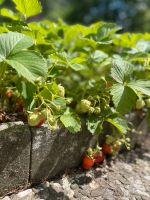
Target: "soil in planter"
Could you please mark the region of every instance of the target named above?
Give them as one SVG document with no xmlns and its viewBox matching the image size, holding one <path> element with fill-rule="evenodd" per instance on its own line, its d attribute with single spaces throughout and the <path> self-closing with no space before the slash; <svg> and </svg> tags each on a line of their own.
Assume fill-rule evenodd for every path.
<svg viewBox="0 0 150 200">
<path fill-rule="evenodd" d="M 0 123 L 12 122 L 19 121 L 27 122 L 27 118 L 23 112 L 19 113 L 11 113 L 7 112 L 7 113 L 3 111 L 4 112 L 0 111 Z"/>
</svg>

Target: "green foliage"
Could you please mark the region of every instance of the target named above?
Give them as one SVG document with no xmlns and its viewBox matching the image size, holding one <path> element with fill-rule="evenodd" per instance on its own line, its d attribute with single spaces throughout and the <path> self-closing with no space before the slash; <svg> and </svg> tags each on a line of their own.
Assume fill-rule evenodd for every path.
<svg viewBox="0 0 150 200">
<path fill-rule="evenodd" d="M 75 133 L 80 131 L 81 129 L 81 125 L 80 118 L 75 113 L 68 111 L 64 113 L 60 118 L 60 119 L 62 123 L 65 127 L 66 128 L 72 133 Z"/>
<path fill-rule="evenodd" d="M 25 35 L 19 33 L 9 32 L 8 33 L 4 33 L 0 35 L 0 63 L 5 64 L 10 66 L 16 70 L 19 76 L 22 76 L 31 82 L 34 82 L 37 77 L 42 76 L 46 76 L 47 68 L 46 62 L 42 56 L 39 53 L 29 50 L 26 49 L 30 47 L 35 43 L 32 39 Z M 2 69 L 4 65 L 1 65 Z"/>
<path fill-rule="evenodd" d="M 103 120 L 100 118 L 96 116 L 93 115 L 89 117 L 87 121 L 87 127 L 90 133 L 94 134 L 92 135 L 96 134 L 100 134 L 102 130 L 102 128 Z"/>
<path fill-rule="evenodd" d="M 124 86 L 121 84 L 117 84 L 113 86 L 111 90 L 111 95 L 112 93 L 113 98 L 112 98 L 117 111 L 123 114 L 124 114 L 130 111 L 134 106 L 137 98 L 135 94 L 132 89 L 131 90 L 128 86 Z"/>
<path fill-rule="evenodd" d="M 134 107 L 137 97 L 139 97 L 142 95 L 150 95 L 150 81 L 146 80 L 130 80 L 133 78 L 132 76 L 134 68 L 134 66 L 130 63 L 126 61 L 124 61 L 119 58 L 113 62 L 113 66 L 111 70 L 111 75 L 113 79 L 118 83 L 114 85 L 111 90 L 111 93 L 113 97 L 113 101 L 118 112 L 122 113 L 126 113 L 128 112 Z"/>
<path fill-rule="evenodd" d="M 128 33 L 118 34 L 120 27 L 112 23 L 98 22 L 89 26 L 78 25 L 69 25 L 60 20 L 56 23 L 47 20 L 27 23 L 24 19 L 40 13 L 41 9 L 40 3 L 36 0 L 22 1 L 13 0 L 19 13 L 15 13 L 9 10 L 1 9 L 1 15 L 10 19 L 10 22 L 0 24 L 0 74 L 1 78 L 0 83 L 0 110 L 7 112 L 19 112 L 16 106 L 21 104 L 24 108 L 24 114 L 33 113 L 44 113 L 45 118 L 53 131 L 59 123 L 72 133 L 80 132 L 81 128 L 81 118 L 85 118 L 87 129 L 93 134 L 99 134 L 102 132 L 104 123 L 108 123 L 112 126 L 115 133 L 115 140 L 120 140 L 126 142 L 125 136 L 128 129 L 126 122 L 123 118 L 125 114 L 136 108 L 137 99 L 143 99 L 143 101 L 149 99 L 150 93 L 150 68 L 149 61 L 150 51 L 149 47 L 150 37 L 150 33 L 140 34 L 132 34 Z M 5 94 L 8 88 L 14 91 L 14 95 L 11 100 L 7 98 Z M 113 134 L 108 138 L 112 140 Z M 10 102 L 14 106 L 8 106 Z M 11 107 L 11 110 L 5 108 Z"/>
<path fill-rule="evenodd" d="M 106 121 L 113 125 L 120 133 L 125 134 L 127 133 L 128 127 L 126 122 L 125 119 L 118 117 L 114 118 L 108 118 Z"/>
<path fill-rule="evenodd" d="M 6 8 L 4 8 L 0 10 L 0 15 L 4 17 L 9 18 L 13 20 L 19 20 L 19 15 L 15 13 L 11 10 Z"/>
<path fill-rule="evenodd" d="M 111 70 L 111 75 L 114 80 L 119 83 L 123 83 L 127 81 L 130 77 L 133 71 L 133 67 L 131 63 L 123 60 L 119 57 L 117 57 L 117 58 L 113 60 L 113 66 Z"/>
<path fill-rule="evenodd" d="M 13 0 L 14 4 L 15 2 L 16 8 L 17 10 L 24 15 L 25 19 L 32 16 L 39 14 L 41 11 L 42 10 L 40 2 L 37 0 L 20 0 L 22 1 L 18 0 Z"/>
</svg>

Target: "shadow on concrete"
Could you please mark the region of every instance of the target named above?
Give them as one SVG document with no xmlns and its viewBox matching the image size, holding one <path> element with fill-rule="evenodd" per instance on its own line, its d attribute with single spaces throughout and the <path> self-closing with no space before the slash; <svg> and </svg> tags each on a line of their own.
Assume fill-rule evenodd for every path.
<svg viewBox="0 0 150 200">
<path fill-rule="evenodd" d="M 14 122 L 16 123 L 11 123 L 1 124 L 0 135 L 0 195 L 6 194 L 7 193 L 20 187 L 23 187 L 28 184 L 29 172 L 30 155 L 31 139 L 31 135 L 29 130 L 27 126 L 26 126 L 21 122 Z"/>
</svg>

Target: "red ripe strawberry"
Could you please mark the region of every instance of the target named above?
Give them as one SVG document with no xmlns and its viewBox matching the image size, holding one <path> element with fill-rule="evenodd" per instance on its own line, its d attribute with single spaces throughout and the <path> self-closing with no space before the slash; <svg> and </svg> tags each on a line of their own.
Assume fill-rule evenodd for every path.
<svg viewBox="0 0 150 200">
<path fill-rule="evenodd" d="M 102 148 L 102 152 L 105 154 L 111 154 L 112 152 L 112 148 L 107 144 L 103 144 Z"/>
<path fill-rule="evenodd" d="M 94 155 L 95 163 L 102 163 L 104 160 L 104 154 L 102 153 L 98 153 L 100 154 L 96 154 Z"/>
<path fill-rule="evenodd" d="M 12 97 L 13 95 L 13 91 L 10 89 L 8 89 L 5 94 L 8 98 Z"/>
<path fill-rule="evenodd" d="M 86 155 L 85 155 L 82 161 L 82 167 L 85 169 L 89 169 L 93 167 L 94 163 L 94 159 L 93 158 Z"/>
<path fill-rule="evenodd" d="M 41 119 L 40 117 L 38 124 L 35 126 L 38 128 L 45 122 L 45 118 L 43 116 Z"/>
</svg>

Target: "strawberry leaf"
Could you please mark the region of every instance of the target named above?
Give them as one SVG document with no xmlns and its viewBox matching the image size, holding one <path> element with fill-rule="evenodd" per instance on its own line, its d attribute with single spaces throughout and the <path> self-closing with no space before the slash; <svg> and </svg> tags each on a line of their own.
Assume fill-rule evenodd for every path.
<svg viewBox="0 0 150 200">
<path fill-rule="evenodd" d="M 37 0 L 13 0 L 14 4 L 15 2 L 16 8 L 17 10 L 23 14 L 25 18 L 26 18 L 39 14 L 42 10 L 42 8 L 40 2 Z"/>
<path fill-rule="evenodd" d="M 133 71 L 133 67 L 131 63 L 128 62 L 121 59 L 122 58 L 116 58 L 118 59 L 113 59 L 113 66 L 111 70 L 111 75 L 114 80 L 119 83 L 123 83 L 129 79 Z"/>
<path fill-rule="evenodd" d="M 137 81 L 133 81 L 128 84 L 128 88 L 129 86 L 137 95 L 142 94 L 150 96 L 150 81 L 148 80 L 135 80 Z"/>
<path fill-rule="evenodd" d="M 33 39 L 23 34 L 15 32 L 7 32 L 9 33 L 4 33 L 0 35 L 0 64 L 3 69 L 6 70 L 6 65 L 8 65 L 15 69 L 20 76 L 24 77 L 28 81 L 33 83 L 36 79 L 36 78 L 40 76 L 45 77 L 47 76 L 47 65 L 46 61 L 39 53 L 32 51 L 28 50 L 27 48 L 31 47 L 34 43 Z M 4 69 L 4 65 L 2 64 L 5 64 L 5 69 Z M 1 68 L 1 72 L 2 74 L 2 70 Z"/>
<path fill-rule="evenodd" d="M 80 131 L 81 129 L 81 123 L 80 119 L 75 113 L 71 112 L 70 111 L 67 115 L 67 113 L 61 116 L 60 119 L 60 120 L 65 127 L 66 128 L 70 131 L 68 132 L 75 133 L 76 133 Z"/>
<path fill-rule="evenodd" d="M 137 97 L 134 91 L 130 88 L 121 84 L 116 84 L 112 87 L 111 92 L 112 98 L 117 111 L 123 114 L 126 113 L 132 109 L 135 104 Z"/>
<path fill-rule="evenodd" d="M 126 122 L 123 118 L 119 117 L 114 118 L 113 119 L 111 118 L 107 118 L 109 119 L 105 120 L 117 128 L 119 132 L 125 134 L 127 131 L 128 127 Z"/>
<path fill-rule="evenodd" d="M 98 117 L 94 115 L 92 115 L 88 117 L 86 124 L 88 129 L 91 134 L 92 132 L 92 135 L 97 134 L 99 134 L 101 132 L 102 128 L 103 120 Z"/>
</svg>

